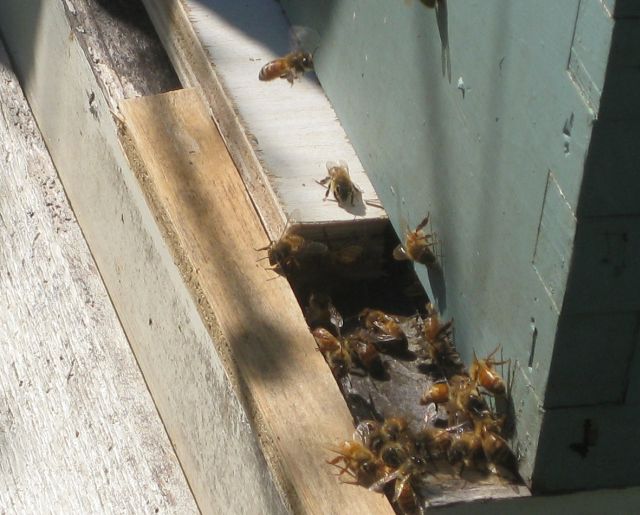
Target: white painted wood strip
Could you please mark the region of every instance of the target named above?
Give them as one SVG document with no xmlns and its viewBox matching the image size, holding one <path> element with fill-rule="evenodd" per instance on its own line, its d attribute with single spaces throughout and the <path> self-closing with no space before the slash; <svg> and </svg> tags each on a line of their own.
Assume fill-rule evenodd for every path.
<svg viewBox="0 0 640 515">
<path fill-rule="evenodd" d="M 326 161 L 344 160 L 348 163 L 353 180 L 363 191 L 363 199 L 376 201 L 377 196 L 327 97 L 313 74 L 308 74 L 292 87 L 283 79 L 264 82 L 258 81 L 258 73 L 264 64 L 290 51 L 289 27 L 278 2 L 266 0 L 185 0 L 185 5 L 198 38 L 211 59 L 211 63 L 245 130 L 254 137 L 252 144 L 286 215 L 290 216 L 294 213 L 297 222 L 327 222 L 352 220 L 356 214 L 358 218 L 383 218 L 384 210 L 364 205 L 361 209 L 343 209 L 335 202 L 324 202 L 324 188 L 314 182 L 326 177 Z"/>
<path fill-rule="evenodd" d="M 166 433 L 47 152 L 4 50 L 0 48 L 0 305 L 0 486 L 0 513 L 198 513 L 197 508 Z"/>
</svg>

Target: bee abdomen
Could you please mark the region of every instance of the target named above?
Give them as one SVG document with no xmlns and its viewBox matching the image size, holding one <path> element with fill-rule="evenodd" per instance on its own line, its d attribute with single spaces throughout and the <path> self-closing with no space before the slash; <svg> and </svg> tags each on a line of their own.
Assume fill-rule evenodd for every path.
<svg viewBox="0 0 640 515">
<path fill-rule="evenodd" d="M 262 67 L 259 73 L 259 80 L 264 81 L 269 81 L 281 77 L 282 74 L 285 73 L 285 68 L 282 64 L 281 60 L 275 60 L 268 63 Z"/>
</svg>

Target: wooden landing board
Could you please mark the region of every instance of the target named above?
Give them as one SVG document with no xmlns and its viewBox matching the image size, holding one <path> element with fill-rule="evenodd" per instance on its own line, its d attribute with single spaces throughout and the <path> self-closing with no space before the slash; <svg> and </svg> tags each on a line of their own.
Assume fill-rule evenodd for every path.
<svg viewBox="0 0 640 515">
<path fill-rule="evenodd" d="M 139 174 L 157 219 L 162 225 L 182 273 L 191 287 L 205 316 L 217 320 L 224 336 L 217 350 L 228 365 L 228 372 L 249 407 L 252 427 L 259 437 L 266 458 L 287 502 L 296 513 L 392 513 L 384 496 L 340 484 L 325 461 L 330 455 L 326 447 L 350 436 L 353 426 L 346 405 L 307 328 L 296 300 L 287 282 L 268 271 L 256 260 L 264 254 L 253 250 L 268 244 L 269 240 L 249 199 L 242 181 L 219 134 L 197 92 L 190 89 L 150 97 L 123 101 L 120 106 L 126 125 L 126 132 L 136 150 L 130 149 L 132 160 L 140 163 Z"/>
<path fill-rule="evenodd" d="M 198 513 L 198 509 L 93 260 L 23 94 L 0 45 L 0 158 L 3 162 L 0 177 L 0 482 L 0 513 Z"/>
<path fill-rule="evenodd" d="M 263 220 L 272 237 L 280 236 L 285 217 L 294 217 L 297 222 L 329 224 L 338 221 L 387 218 L 383 210 L 363 204 L 347 211 L 331 201 L 323 201 L 325 189 L 314 181 L 326 177 L 326 161 L 344 160 L 348 163 L 353 180 L 363 191 L 363 199 L 376 201 L 377 197 L 330 103 L 314 75 L 310 73 L 292 87 L 285 81 L 260 82 L 257 77 L 261 67 L 269 61 L 289 51 L 289 26 L 279 5 L 276 1 L 250 0 L 239 2 L 232 0 L 143 0 L 183 83 L 188 86 L 201 86 L 233 159 L 242 175 Z"/>
</svg>

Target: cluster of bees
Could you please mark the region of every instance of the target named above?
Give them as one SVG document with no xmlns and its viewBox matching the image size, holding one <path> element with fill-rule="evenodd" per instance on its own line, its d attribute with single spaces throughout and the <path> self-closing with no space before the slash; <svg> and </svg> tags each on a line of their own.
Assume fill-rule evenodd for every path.
<svg viewBox="0 0 640 515">
<path fill-rule="evenodd" d="M 494 406 L 508 397 L 508 387 L 496 370 L 495 351 L 485 359 L 474 359 L 467 373 L 452 342 L 453 321 L 443 323 L 432 305 L 428 303 L 425 318 L 417 316 L 412 322 L 421 336 L 417 340 L 421 357 L 440 375 L 428 383 L 419 402 L 428 407 L 426 421 L 414 431 L 403 416 L 359 421 L 352 440 L 345 441 L 332 450 L 337 455 L 328 462 L 339 470 L 338 474 L 344 482 L 359 485 L 375 491 L 385 491 L 402 514 L 421 512 L 420 496 L 416 493 L 424 479 L 449 475 L 462 476 L 466 469 L 482 474 L 495 473 L 509 480 L 518 480 L 517 460 L 502 434 L 506 415 L 499 416 L 491 407 L 486 398 L 494 398 Z M 365 309 L 359 315 L 359 327 L 345 336 L 336 336 L 340 318 L 335 314 L 329 317 L 333 332 L 325 327 L 315 327 L 312 332 L 319 348 L 337 379 L 356 368 L 379 377 L 386 374 L 379 353 L 399 355 L 408 351 L 408 340 L 403 328 L 409 321 L 377 310 Z M 445 414 L 444 418 L 438 418 L 438 410 Z"/>
<path fill-rule="evenodd" d="M 482 474 L 496 473 L 510 481 L 519 481 L 516 457 L 509 447 L 503 433 L 506 419 L 506 408 L 499 412 L 494 406 L 508 406 L 510 388 L 495 368 L 507 362 L 495 360 L 498 349 L 482 360 L 475 356 L 467 371 L 455 348 L 453 338 L 453 320 L 443 322 L 432 304 L 428 302 L 424 314 L 407 317 L 393 315 L 377 309 L 365 308 L 357 314 L 354 328 L 344 332 L 345 321 L 327 293 L 311 293 L 304 313 L 318 347 L 338 382 L 352 375 L 368 375 L 377 380 L 391 379 L 382 357 L 388 355 L 400 360 L 408 354 L 416 354 L 431 371 L 422 396 L 414 401 L 426 406 L 427 417 L 421 427 L 415 428 L 402 416 L 359 421 L 352 440 L 343 442 L 332 450 L 337 455 L 327 462 L 336 467 L 341 480 L 373 490 L 386 492 L 401 513 L 421 512 L 420 484 L 427 478 L 436 478 L 444 475 L 460 477 L 469 469 Z M 357 244 L 333 252 L 326 244 L 309 240 L 288 229 L 281 238 L 265 248 L 272 270 L 287 277 L 301 271 L 312 261 L 318 259 L 334 263 L 349 264 L 360 258 Z M 428 222 L 428 215 L 414 230 L 406 232 L 404 241 L 393 250 L 395 260 L 409 260 L 431 267 L 439 267 L 435 249 L 437 238 L 424 230 Z"/>
<path fill-rule="evenodd" d="M 509 387 L 495 368 L 507 362 L 495 360 L 498 348 L 483 360 L 475 356 L 467 371 L 455 348 L 453 338 L 453 320 L 443 322 L 432 304 L 427 302 L 425 311 L 412 317 L 402 317 L 367 307 L 358 313 L 355 327 L 346 332 L 344 320 L 327 293 L 312 292 L 309 297 L 305 315 L 318 347 L 338 382 L 352 375 L 364 374 L 378 380 L 391 379 L 382 356 L 387 355 L 400 359 L 411 353 L 417 354 L 432 372 L 420 399 L 414 401 L 426 406 L 427 417 L 416 427 L 403 416 L 381 417 L 359 420 L 352 438 L 331 449 L 335 456 L 327 462 L 338 469 L 337 475 L 344 482 L 387 493 L 401 513 L 422 512 L 421 487 L 426 480 L 449 476 L 461 477 L 469 470 L 482 474 L 495 473 L 510 481 L 520 481 L 516 458 L 505 438 L 506 409 L 496 409 L 509 405 Z M 290 279 L 319 263 L 348 267 L 356 264 L 363 258 L 364 248 L 354 244 L 331 250 L 327 244 L 305 238 L 288 226 L 280 238 L 263 248 L 272 270 Z M 435 234 L 425 231 L 430 219 L 428 215 L 412 230 L 406 230 L 403 242 L 393 249 L 392 256 L 396 261 L 410 261 L 432 268 L 439 267 L 436 249 L 438 242 Z M 292 84 L 300 75 L 313 68 L 313 55 L 307 52 L 297 51 L 268 63 L 260 70 L 259 79 L 265 81 L 281 78 Z M 340 206 L 352 205 L 362 191 L 351 181 L 346 162 L 327 162 L 327 177 L 318 182 L 326 187 L 325 200 L 331 193 Z M 424 0 L 424 4 L 431 7 L 437 2 Z M 409 331 L 413 333 L 410 346 Z"/>
</svg>

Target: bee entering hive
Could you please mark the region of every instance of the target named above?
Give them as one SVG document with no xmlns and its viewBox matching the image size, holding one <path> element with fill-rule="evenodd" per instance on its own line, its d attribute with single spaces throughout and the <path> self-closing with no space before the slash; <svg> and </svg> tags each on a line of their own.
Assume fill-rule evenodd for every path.
<svg viewBox="0 0 640 515">
<path fill-rule="evenodd" d="M 521 495 L 517 456 L 508 445 L 513 425 L 513 405 L 510 395 L 509 361 L 497 357 L 500 349 L 483 358 L 476 357 L 466 368 L 454 346 L 454 320 L 443 320 L 424 292 L 413 267 L 427 265 L 415 259 L 397 259 L 400 244 L 389 222 L 366 231 L 366 239 L 355 234 L 357 224 L 330 228 L 323 226 L 301 225 L 289 227 L 280 239 L 264 250 L 274 272 L 287 277 L 303 310 L 311 332 L 342 392 L 354 419 L 354 433 L 352 438 L 330 446 L 327 459 L 340 481 L 385 493 L 398 513 L 420 513 L 428 506 L 450 503 L 452 497 L 469 500 Z M 410 235 L 431 244 L 424 220 Z"/>
</svg>

